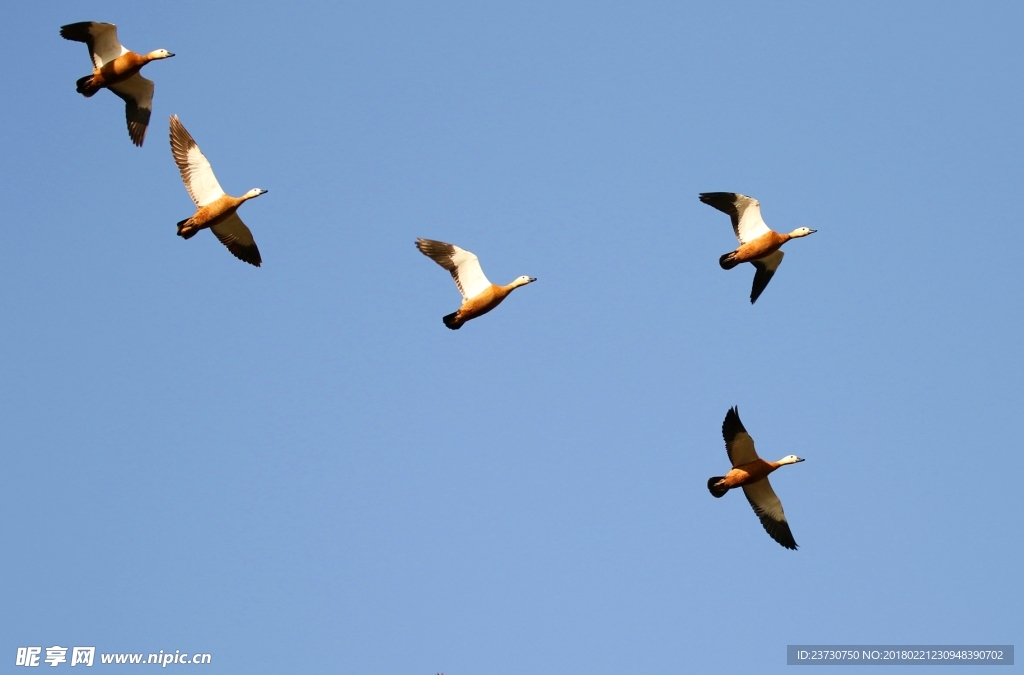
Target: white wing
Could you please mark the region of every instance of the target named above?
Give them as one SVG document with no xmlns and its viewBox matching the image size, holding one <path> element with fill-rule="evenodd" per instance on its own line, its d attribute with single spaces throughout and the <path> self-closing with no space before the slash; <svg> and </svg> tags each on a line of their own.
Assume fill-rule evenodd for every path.
<svg viewBox="0 0 1024 675">
<path fill-rule="evenodd" d="M 756 199 L 738 193 L 704 193 L 699 196 L 701 201 L 721 211 L 730 215 L 735 235 L 741 245 L 753 240 L 771 231 L 761 217 L 759 203 Z"/>
<path fill-rule="evenodd" d="M 738 415 L 738 408 L 734 407 L 729 410 L 723 422 L 722 431 L 726 446 L 727 452 L 733 467 L 743 465 L 755 461 L 759 458 L 756 452 L 754 441 L 745 429 Z"/>
<path fill-rule="evenodd" d="M 114 93 L 125 101 L 126 107 L 126 118 L 130 137 L 136 146 L 142 146 L 150 118 L 152 106 L 152 100 L 155 87 L 152 81 L 137 73 L 124 81 L 109 87 Z"/>
<path fill-rule="evenodd" d="M 758 517 L 767 533 L 777 542 L 784 547 L 795 550 L 797 546 L 790 529 L 780 501 L 774 492 L 767 478 L 761 480 L 743 487 L 744 494 Z"/>
<path fill-rule="evenodd" d="M 172 152 L 186 188 L 196 205 L 200 207 L 208 205 L 226 194 L 219 184 L 208 161 L 176 115 L 171 115 L 170 120 L 170 139 Z"/>
<path fill-rule="evenodd" d="M 737 237 L 740 243 L 743 244 L 758 238 L 771 231 L 762 218 L 759 202 L 755 199 L 741 195 L 737 195 L 737 207 L 739 211 L 739 220 L 736 230 Z"/>
<path fill-rule="evenodd" d="M 92 52 L 94 64 L 98 68 L 130 51 L 119 42 L 116 25 L 105 23 L 93 23 L 90 30 L 93 36 Z"/>
<path fill-rule="evenodd" d="M 434 240 L 418 239 L 417 244 L 419 250 L 450 272 L 462 296 L 464 301 L 473 298 L 486 290 L 492 285 L 483 272 L 476 255 L 457 246 Z"/>
<path fill-rule="evenodd" d="M 477 255 L 453 245 L 454 253 L 451 258 L 456 267 L 454 277 L 457 285 L 462 293 L 465 301 L 474 297 L 487 290 L 492 284 L 483 273 Z"/>
<path fill-rule="evenodd" d="M 66 39 L 86 43 L 89 48 L 91 58 L 96 69 L 100 68 L 105 64 L 128 52 L 119 42 L 117 35 L 116 25 L 108 23 L 90 22 L 80 22 L 62 27 L 60 33 Z"/>
</svg>

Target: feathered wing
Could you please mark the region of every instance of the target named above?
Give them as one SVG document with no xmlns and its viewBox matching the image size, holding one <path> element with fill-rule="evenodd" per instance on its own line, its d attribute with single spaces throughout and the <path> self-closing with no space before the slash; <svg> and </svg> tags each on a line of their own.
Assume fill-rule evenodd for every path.
<svg viewBox="0 0 1024 675">
<path fill-rule="evenodd" d="M 752 305 L 755 302 L 767 286 L 781 262 L 784 256 L 784 252 L 780 249 L 765 257 L 751 262 L 756 269 L 751 292 L 750 301 Z"/>
<path fill-rule="evenodd" d="M 130 138 L 136 146 L 142 146 L 151 116 L 152 100 L 155 87 L 152 81 L 137 73 L 123 82 L 108 87 L 125 102 L 126 119 Z"/>
<path fill-rule="evenodd" d="M 262 264 L 261 257 L 251 232 L 235 212 L 226 219 L 210 228 L 218 239 L 224 244 L 234 256 L 243 261 L 258 267 Z"/>
<path fill-rule="evenodd" d="M 758 459 L 753 440 L 746 431 L 739 417 L 737 407 L 733 407 L 727 413 L 722 425 L 722 432 L 729 458 L 734 467 L 752 462 Z"/>
<path fill-rule="evenodd" d="M 700 201 L 729 215 L 731 220 L 735 235 L 741 245 L 753 240 L 771 231 L 761 217 L 759 203 L 756 199 L 737 193 L 716 192 L 699 194 Z"/>
<path fill-rule="evenodd" d="M 477 256 L 457 246 L 438 241 L 419 238 L 416 243 L 419 250 L 450 272 L 462 296 L 465 301 L 478 295 L 491 286 L 491 282 L 485 276 L 479 263 Z"/>
<path fill-rule="evenodd" d="M 107 63 L 128 52 L 119 42 L 117 34 L 116 25 L 108 23 L 90 22 L 80 22 L 60 27 L 60 35 L 66 39 L 86 43 L 89 49 L 90 57 L 96 69 L 100 68 Z"/>
<path fill-rule="evenodd" d="M 746 497 L 767 533 L 777 542 L 785 548 L 796 550 L 797 546 L 787 521 L 780 501 L 771 486 L 767 477 L 754 483 L 742 487 Z"/>
<path fill-rule="evenodd" d="M 202 207 L 215 201 L 225 194 L 214 174 L 211 166 L 192 137 L 183 126 L 176 115 L 171 115 L 170 120 L 170 139 L 172 154 L 181 174 L 185 186 L 196 205 Z"/>
</svg>

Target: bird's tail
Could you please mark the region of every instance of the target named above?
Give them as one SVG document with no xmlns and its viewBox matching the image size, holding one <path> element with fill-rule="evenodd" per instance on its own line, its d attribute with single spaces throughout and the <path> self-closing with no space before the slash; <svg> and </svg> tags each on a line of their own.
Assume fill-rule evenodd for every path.
<svg viewBox="0 0 1024 675">
<path fill-rule="evenodd" d="M 185 229 L 183 226 L 192 218 L 190 218 L 177 222 L 177 234 L 187 240 L 195 235 L 199 230 L 197 229 Z"/>
<path fill-rule="evenodd" d="M 724 476 L 720 476 L 716 477 L 713 477 L 708 480 L 708 488 L 713 497 L 719 498 L 728 492 L 729 488 L 719 486 L 718 483 L 724 479 Z"/>
<path fill-rule="evenodd" d="M 457 311 L 443 317 L 444 325 L 450 329 L 454 330 L 458 330 L 462 326 L 463 322 L 458 320 L 457 316 L 459 311 Z"/>
<path fill-rule="evenodd" d="M 728 270 L 733 268 L 739 264 L 735 259 L 735 251 L 733 251 L 720 257 L 720 265 L 723 269 Z"/>
<path fill-rule="evenodd" d="M 99 90 L 93 86 L 93 75 L 88 75 L 80 78 L 76 81 L 76 91 L 86 97 L 91 97 Z"/>
</svg>

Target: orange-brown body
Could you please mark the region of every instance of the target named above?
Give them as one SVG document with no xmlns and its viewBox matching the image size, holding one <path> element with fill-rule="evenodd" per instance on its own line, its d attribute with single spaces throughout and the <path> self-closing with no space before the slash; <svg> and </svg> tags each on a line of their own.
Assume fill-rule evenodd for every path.
<svg viewBox="0 0 1024 675">
<path fill-rule="evenodd" d="M 730 261 L 736 264 L 758 260 L 777 251 L 781 246 L 792 238 L 790 234 L 783 234 L 773 231 L 769 231 L 763 235 L 742 245 L 729 255 Z"/>
<path fill-rule="evenodd" d="M 178 234 L 186 238 L 190 237 L 202 229 L 219 224 L 236 212 L 245 199 L 233 197 L 225 194 L 214 202 L 199 208 L 192 217 L 179 223 Z"/>
<path fill-rule="evenodd" d="M 83 78 L 84 81 L 78 90 L 87 97 L 91 97 L 99 90 L 124 81 L 138 73 L 142 67 L 152 60 L 149 56 L 139 54 L 129 51 L 99 68 L 94 68 L 92 78 Z"/>
<path fill-rule="evenodd" d="M 781 465 L 775 462 L 771 462 L 759 459 L 752 462 L 735 467 L 729 471 L 723 479 L 717 483 L 724 488 L 731 489 L 740 487 L 754 483 L 765 478 Z"/>
<path fill-rule="evenodd" d="M 507 297 L 515 287 L 511 285 L 505 286 L 500 286 L 492 284 L 489 288 L 472 298 L 466 301 L 452 317 L 451 324 L 457 327 L 472 319 L 483 315 L 495 308 Z"/>
</svg>

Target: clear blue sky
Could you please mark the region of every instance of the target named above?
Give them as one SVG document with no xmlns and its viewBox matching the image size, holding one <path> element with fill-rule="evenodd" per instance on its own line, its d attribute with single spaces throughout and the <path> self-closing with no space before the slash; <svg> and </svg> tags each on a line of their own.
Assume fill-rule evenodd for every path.
<svg viewBox="0 0 1024 675">
<path fill-rule="evenodd" d="M 322 672 L 471 675 L 784 672 L 787 643 L 1022 643 L 1021 528 L 1022 291 L 1019 255 L 1024 107 L 1020 3 L 482 3 L 63 2 L 18 4 L 0 26 L 6 93 L 1 99 L 0 394 L 0 672 L 12 671 L 16 646 L 95 645 L 99 652 L 211 652 L 210 673 Z M 237 261 L 207 232 L 183 242 L 174 229 L 193 209 L 168 149 L 167 116 L 179 114 L 230 193 L 269 189 L 240 211 L 264 254 L 261 270 Z M 121 101 L 106 91 L 84 100 L 73 83 L 90 70 L 85 46 L 60 39 L 59 25 L 86 20 L 114 22 L 128 48 L 176 52 L 143 72 L 157 83 L 152 123 L 143 149 L 130 145 Z M 704 483 L 728 467 L 719 426 L 734 404 L 765 458 L 806 457 L 772 477 L 801 550 L 788 552 L 767 537 L 740 493 L 713 500 Z M 697 201 L 699 191 L 737 191 L 757 197 L 770 227 L 819 229 L 787 246 L 787 259 L 756 306 L 747 302 L 753 269 L 720 270 L 716 259 L 736 245 L 726 216 Z M 453 242 L 478 254 L 492 281 L 537 276 L 493 313 L 451 333 L 440 322 L 460 301 L 448 275 L 413 247 L 416 236 Z"/>
</svg>

